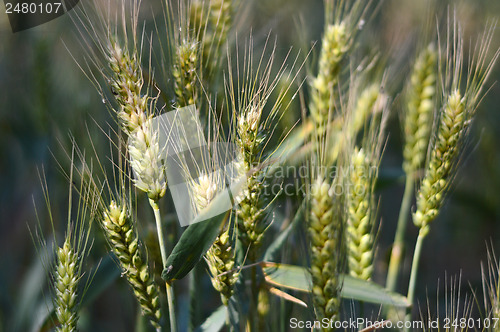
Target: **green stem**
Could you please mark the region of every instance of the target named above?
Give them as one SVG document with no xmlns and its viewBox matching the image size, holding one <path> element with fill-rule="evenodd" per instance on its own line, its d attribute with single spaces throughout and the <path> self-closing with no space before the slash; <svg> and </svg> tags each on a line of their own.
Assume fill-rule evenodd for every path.
<svg viewBox="0 0 500 332">
<path fill-rule="evenodd" d="M 149 202 L 153 210 L 155 218 L 160 249 L 162 260 L 162 264 L 164 269 L 166 267 L 167 257 L 166 249 L 161 221 L 160 210 L 156 201 L 149 198 Z M 176 318 L 175 313 L 175 301 L 174 294 L 172 286 L 170 282 L 166 281 L 166 288 L 168 305 L 170 324 L 170 328 L 172 332 L 177 332 Z"/>
<path fill-rule="evenodd" d="M 411 204 L 414 193 L 414 179 L 412 174 L 406 176 L 405 188 L 401 206 L 400 209 L 397 226 L 395 238 L 391 254 L 386 284 L 387 289 L 394 291 L 396 290 L 397 282 L 400 270 L 404 247 L 404 238 L 408 222 L 408 218 L 411 207 Z"/>
<path fill-rule="evenodd" d="M 251 277 L 251 286 L 250 293 L 251 291 L 250 311 L 249 309 L 250 317 L 249 316 L 250 323 L 250 331 L 257 331 L 259 324 L 259 314 L 257 308 L 258 295 L 257 284 L 257 270 L 255 265 L 250 269 Z M 251 260 L 252 264 L 255 260 Z"/>
<path fill-rule="evenodd" d="M 429 226 L 427 225 L 420 229 L 419 233 L 415 247 L 413 258 L 411 271 L 407 297 L 408 301 L 411 305 L 407 312 L 406 320 L 411 320 L 411 309 L 414 303 L 416 286 L 417 279 L 419 266 L 419 263 L 422 250 L 422 245 L 425 238 L 429 232 Z"/>
</svg>

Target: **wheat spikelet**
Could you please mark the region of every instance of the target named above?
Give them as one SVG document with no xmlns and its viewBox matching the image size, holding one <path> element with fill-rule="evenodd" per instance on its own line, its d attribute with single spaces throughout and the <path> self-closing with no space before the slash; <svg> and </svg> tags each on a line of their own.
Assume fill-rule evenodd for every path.
<svg viewBox="0 0 500 332">
<path fill-rule="evenodd" d="M 153 279 L 149 274 L 147 260 L 144 260 L 141 254 L 141 249 L 135 225 L 129 216 L 126 206 L 119 206 L 114 202 L 111 203 L 103 215 L 102 225 L 109 243 L 112 251 L 117 257 L 123 273 L 132 287 L 143 313 L 148 316 L 152 325 L 159 330 L 161 326 L 159 322 L 161 317 L 159 299 L 159 292 L 158 287 L 154 284 Z"/>
<path fill-rule="evenodd" d="M 57 253 L 57 262 L 54 273 L 55 287 L 55 301 L 56 306 L 55 311 L 59 325 L 56 331 L 63 332 L 77 331 L 77 323 L 78 317 L 76 309 L 78 281 L 80 277 L 79 272 L 79 266 L 78 257 L 70 242 L 70 236 L 67 237 L 62 247 L 58 248 Z"/>
<path fill-rule="evenodd" d="M 404 133 L 405 143 L 403 153 L 404 158 L 403 167 L 407 175 L 413 174 L 423 166 L 425 162 L 433 122 L 434 106 L 437 89 L 436 85 L 437 75 L 437 53 L 433 44 L 430 44 L 427 48 L 422 51 L 416 59 L 410 81 L 408 96 L 407 107 L 404 119 Z"/>
<path fill-rule="evenodd" d="M 310 208 L 308 226 L 308 232 L 310 240 L 311 254 L 311 272 L 313 285 L 312 292 L 313 300 L 317 318 L 321 320 L 325 318 L 335 320 L 338 318 L 340 303 L 340 284 L 339 269 L 340 259 L 339 250 L 341 239 L 341 225 L 331 188 L 328 182 L 319 178 L 311 185 L 310 196 Z"/>
</svg>

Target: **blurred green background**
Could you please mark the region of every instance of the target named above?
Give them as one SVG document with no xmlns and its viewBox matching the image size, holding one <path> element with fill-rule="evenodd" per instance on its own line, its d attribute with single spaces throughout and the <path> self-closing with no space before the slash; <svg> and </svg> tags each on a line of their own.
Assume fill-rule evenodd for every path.
<svg viewBox="0 0 500 332">
<path fill-rule="evenodd" d="M 82 148 L 89 148 L 90 135 L 98 147 L 106 151 L 107 143 L 95 124 L 113 121 L 91 82 L 77 66 L 84 63 L 81 40 L 69 15 L 30 30 L 12 34 L 4 8 L 0 4 L 0 331 L 29 331 L 36 307 L 32 296 L 43 288 L 43 267 L 38 266 L 37 248 L 29 232 L 37 227 L 36 210 L 44 234 L 50 238 L 50 229 L 38 172 L 46 174 L 56 231 L 62 234 L 66 223 L 68 182 L 58 168 L 58 161 L 65 167 L 69 164 L 63 148 L 69 149 L 71 133 Z M 442 284 L 438 295 L 438 280 L 445 276 L 462 274 L 464 290 L 480 290 L 481 281 L 480 262 L 485 261 L 487 244 L 491 243 L 500 253 L 500 85 L 494 83 L 500 79 L 500 64 L 496 65 L 489 83 L 492 87 L 480 106 L 468 148 L 455 181 L 453 190 L 427 241 L 423 253 L 418 288 L 419 300 L 424 301 L 427 294 L 431 303 L 443 295 Z M 360 37 L 363 49 L 382 56 L 393 69 L 394 79 L 388 78 L 387 90 L 394 97 L 388 142 L 380 174 L 401 174 L 401 142 L 398 95 L 409 70 L 408 59 L 412 58 L 419 27 L 427 21 L 425 1 L 403 0 L 386 0 Z M 262 44 L 269 31 L 277 38 L 277 64 L 292 47 L 292 53 L 311 46 L 321 38 L 323 23 L 323 1 L 279 0 L 254 0 L 245 5 L 235 29 L 247 35 L 251 26 L 258 45 Z M 82 314 L 82 331 L 133 331 L 133 302 L 128 293 L 118 291 L 128 286 L 121 279 L 97 299 L 93 308 Z M 403 182 L 394 182 L 380 190 L 381 198 L 380 214 L 382 219 L 375 277 L 376 282 L 383 283 L 403 189 Z M 456 2 L 458 15 L 466 31 L 466 40 L 474 41 L 489 19 L 500 19 L 500 0 L 466 0 Z M 161 13 L 159 1 L 143 0 L 143 17 L 151 23 L 152 12 Z M 416 238 L 417 230 L 411 225 L 406 237 L 411 244 Z M 500 47 L 500 29 L 496 27 L 493 48 Z M 287 118 L 300 119 L 300 112 L 297 104 Z M 406 252 L 405 269 L 407 275 L 411 261 L 411 252 Z M 96 245 L 92 255 L 98 258 L 103 249 Z M 446 2 L 437 0 L 440 7 L 446 8 Z M 408 279 L 403 279 L 400 286 L 404 289 Z"/>
</svg>

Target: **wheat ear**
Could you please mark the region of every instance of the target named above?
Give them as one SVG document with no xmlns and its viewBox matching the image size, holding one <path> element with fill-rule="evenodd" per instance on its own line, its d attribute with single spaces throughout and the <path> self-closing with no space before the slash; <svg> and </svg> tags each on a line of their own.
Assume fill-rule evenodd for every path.
<svg viewBox="0 0 500 332">
<path fill-rule="evenodd" d="M 413 216 L 414 223 L 420 228 L 426 228 L 436 217 L 443 202 L 445 191 L 448 187 L 452 178 L 452 173 L 459 151 L 459 146 L 468 127 L 468 121 L 463 98 L 459 91 L 455 89 L 448 97 L 441 116 L 436 142 L 430 156 L 429 165 L 419 191 L 417 198 L 417 209 Z"/>
<path fill-rule="evenodd" d="M 211 31 L 207 32 L 204 37 L 204 58 L 205 63 L 204 66 L 209 77 L 215 75 L 215 71 L 217 68 L 221 59 L 222 47 L 227 41 L 228 33 L 232 24 L 234 7 L 233 0 L 210 0 L 209 19 L 209 26 Z"/>
<path fill-rule="evenodd" d="M 62 247 L 58 248 L 57 253 L 57 263 L 54 274 L 55 284 L 55 301 L 56 307 L 55 311 L 59 324 L 57 328 L 57 332 L 72 332 L 77 330 L 77 324 L 78 316 L 76 311 L 78 282 L 80 277 L 79 272 L 79 267 L 78 256 L 72 247 L 70 240 L 71 236 L 67 236 L 65 241 Z"/>
<path fill-rule="evenodd" d="M 425 163 L 429 146 L 434 119 L 437 88 L 436 83 L 438 75 L 437 68 L 437 53 L 433 44 L 429 44 L 418 56 L 415 62 L 406 94 L 406 106 L 404 110 L 403 127 L 404 136 L 403 161 L 403 168 L 406 174 L 405 189 L 399 214 L 395 238 L 392 249 L 387 278 L 387 289 L 395 290 L 400 268 L 404 244 L 404 237 L 408 221 L 411 204 L 414 194 L 415 176 Z"/>
<path fill-rule="evenodd" d="M 453 20 L 453 26 L 449 25 L 448 38 L 444 54 L 440 52 L 440 62 L 444 64 L 444 70 L 443 95 L 444 105 L 441 111 L 436 136 L 433 142 L 425 174 L 417 195 L 417 208 L 413 216 L 413 220 L 416 226 L 420 228 L 415 247 L 407 296 L 410 303 L 414 300 L 419 261 L 424 239 L 429 234 L 430 224 L 438 215 L 455 174 L 460 155 L 462 151 L 478 105 L 483 95 L 484 84 L 500 54 L 500 49 L 497 49 L 492 58 L 488 58 L 488 50 L 491 42 L 494 25 L 486 29 L 484 34 L 479 40 L 470 60 L 464 93 L 460 91 L 463 68 L 463 40 L 462 31 L 457 22 Z"/>
<path fill-rule="evenodd" d="M 433 121 L 435 102 L 437 91 L 436 83 L 437 79 L 437 54 L 434 44 L 429 44 L 429 46 L 420 53 L 415 62 L 407 94 L 408 98 L 406 112 L 404 118 L 404 133 L 405 143 L 403 151 L 404 160 L 403 167 L 407 176 L 411 176 L 424 165 L 427 153 Z"/>
<path fill-rule="evenodd" d="M 309 106 L 312 121 L 319 135 L 324 134 L 328 122 L 333 120 L 334 108 L 340 106 L 338 99 L 341 86 L 339 78 L 342 68 L 342 64 L 346 58 L 353 50 L 354 40 L 358 32 L 363 27 L 364 17 L 366 12 L 372 5 L 371 0 L 340 1 L 330 0 L 325 0 L 325 6 L 330 9 L 325 11 L 325 16 L 326 24 L 321 44 L 321 48 L 318 67 L 318 74 L 311 80 L 311 98 Z"/>
<path fill-rule="evenodd" d="M 349 51 L 351 44 L 345 23 L 341 22 L 337 24 L 331 24 L 327 26 L 322 41 L 322 45 L 319 63 L 319 69 L 317 77 L 313 80 L 311 85 L 312 89 L 312 96 L 310 108 L 311 117 L 316 127 L 322 132 L 334 107 L 334 94 L 338 80 L 338 75 L 341 67 L 340 64 L 346 54 Z"/>
<path fill-rule="evenodd" d="M 387 96 L 380 92 L 380 88 L 381 90 L 380 84 L 374 83 L 365 88 L 359 95 L 354 111 L 353 118 L 350 120 L 352 124 L 352 137 L 356 137 L 357 133 L 362 129 L 371 115 L 382 112 L 385 107 L 387 100 Z"/>
<path fill-rule="evenodd" d="M 342 228 L 331 186 L 328 182 L 319 178 L 311 185 L 310 196 L 310 208 L 308 226 L 308 232 L 310 240 L 311 254 L 311 271 L 313 287 L 312 293 L 315 311 L 318 319 L 327 319 L 335 321 L 338 317 L 340 305 L 340 291 L 341 285 L 339 273 L 339 265 L 341 260 L 339 252 Z"/>
<path fill-rule="evenodd" d="M 126 206 L 119 206 L 115 202 L 111 202 L 103 217 L 102 224 L 104 230 L 111 249 L 117 257 L 124 275 L 131 286 L 142 310 L 143 314 L 147 315 L 152 325 L 158 330 L 160 329 L 160 318 L 161 318 L 158 287 L 154 284 L 153 279 L 150 275 L 147 261 L 141 253 L 141 248 L 137 234 L 135 224 L 128 214 Z"/>
<path fill-rule="evenodd" d="M 221 232 L 211 247 L 207 252 L 206 257 L 211 277 L 212 286 L 220 293 L 222 304 L 228 305 L 229 300 L 233 293 L 233 289 L 239 275 L 238 271 L 234 271 L 235 263 L 235 253 L 229 226 L 225 231 Z"/>
<path fill-rule="evenodd" d="M 158 128 L 152 128 L 151 120 L 153 114 L 148 110 L 154 106 L 147 94 L 142 95 L 143 85 L 143 75 L 138 53 L 134 50 L 131 56 L 126 47 L 122 48 L 118 43 L 111 42 L 108 55 L 108 61 L 112 72 L 110 83 L 116 99 L 121 104 L 117 114 L 123 129 L 129 138 L 128 145 L 131 165 L 134 172 L 134 183 L 137 188 L 147 193 L 150 199 L 157 200 L 165 194 L 167 185 L 165 173 L 165 167 L 161 160 L 158 133 Z"/>
<path fill-rule="evenodd" d="M 242 193 L 242 199 L 237 210 L 237 214 L 239 219 L 238 226 L 239 230 L 238 235 L 245 249 L 252 245 L 251 252 L 253 252 L 260 246 L 263 234 L 267 226 L 264 221 L 265 217 L 264 203 L 262 199 L 262 186 L 259 178 L 262 174 L 262 170 L 254 170 L 258 165 L 265 137 L 260 124 L 262 113 L 262 106 L 252 106 L 243 111 L 238 120 L 237 129 L 238 136 L 237 143 L 241 150 L 239 164 L 240 174 L 250 174 L 246 180 L 246 183 Z"/>
<path fill-rule="evenodd" d="M 174 86 L 178 107 L 184 107 L 193 104 L 198 100 L 197 81 L 198 58 L 199 49 L 196 41 L 190 40 L 188 36 L 186 39 L 182 40 L 180 45 L 177 47 L 176 54 L 175 63 L 173 67 Z"/>
<path fill-rule="evenodd" d="M 349 190 L 347 198 L 347 232 L 349 267 L 350 275 L 366 280 L 370 280 L 373 270 L 373 252 L 374 238 L 373 234 L 374 214 L 373 200 L 374 178 L 372 166 L 372 162 L 363 149 L 356 148 L 352 155 L 351 160 L 349 176 Z"/>
</svg>

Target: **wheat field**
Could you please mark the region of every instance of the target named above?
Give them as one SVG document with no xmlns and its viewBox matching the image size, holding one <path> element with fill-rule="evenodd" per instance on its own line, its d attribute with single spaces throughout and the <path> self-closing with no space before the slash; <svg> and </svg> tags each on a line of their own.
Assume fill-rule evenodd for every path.
<svg viewBox="0 0 500 332">
<path fill-rule="evenodd" d="M 0 331 L 500 331 L 500 271 L 498 262 L 500 243 L 500 115 L 500 27 L 500 2 L 492 0 L 316 0 L 312 1 L 254 0 L 93 0 L 80 3 L 59 18 L 28 30 L 12 33 L 5 7 L 0 14 L 0 247 Z"/>
</svg>

